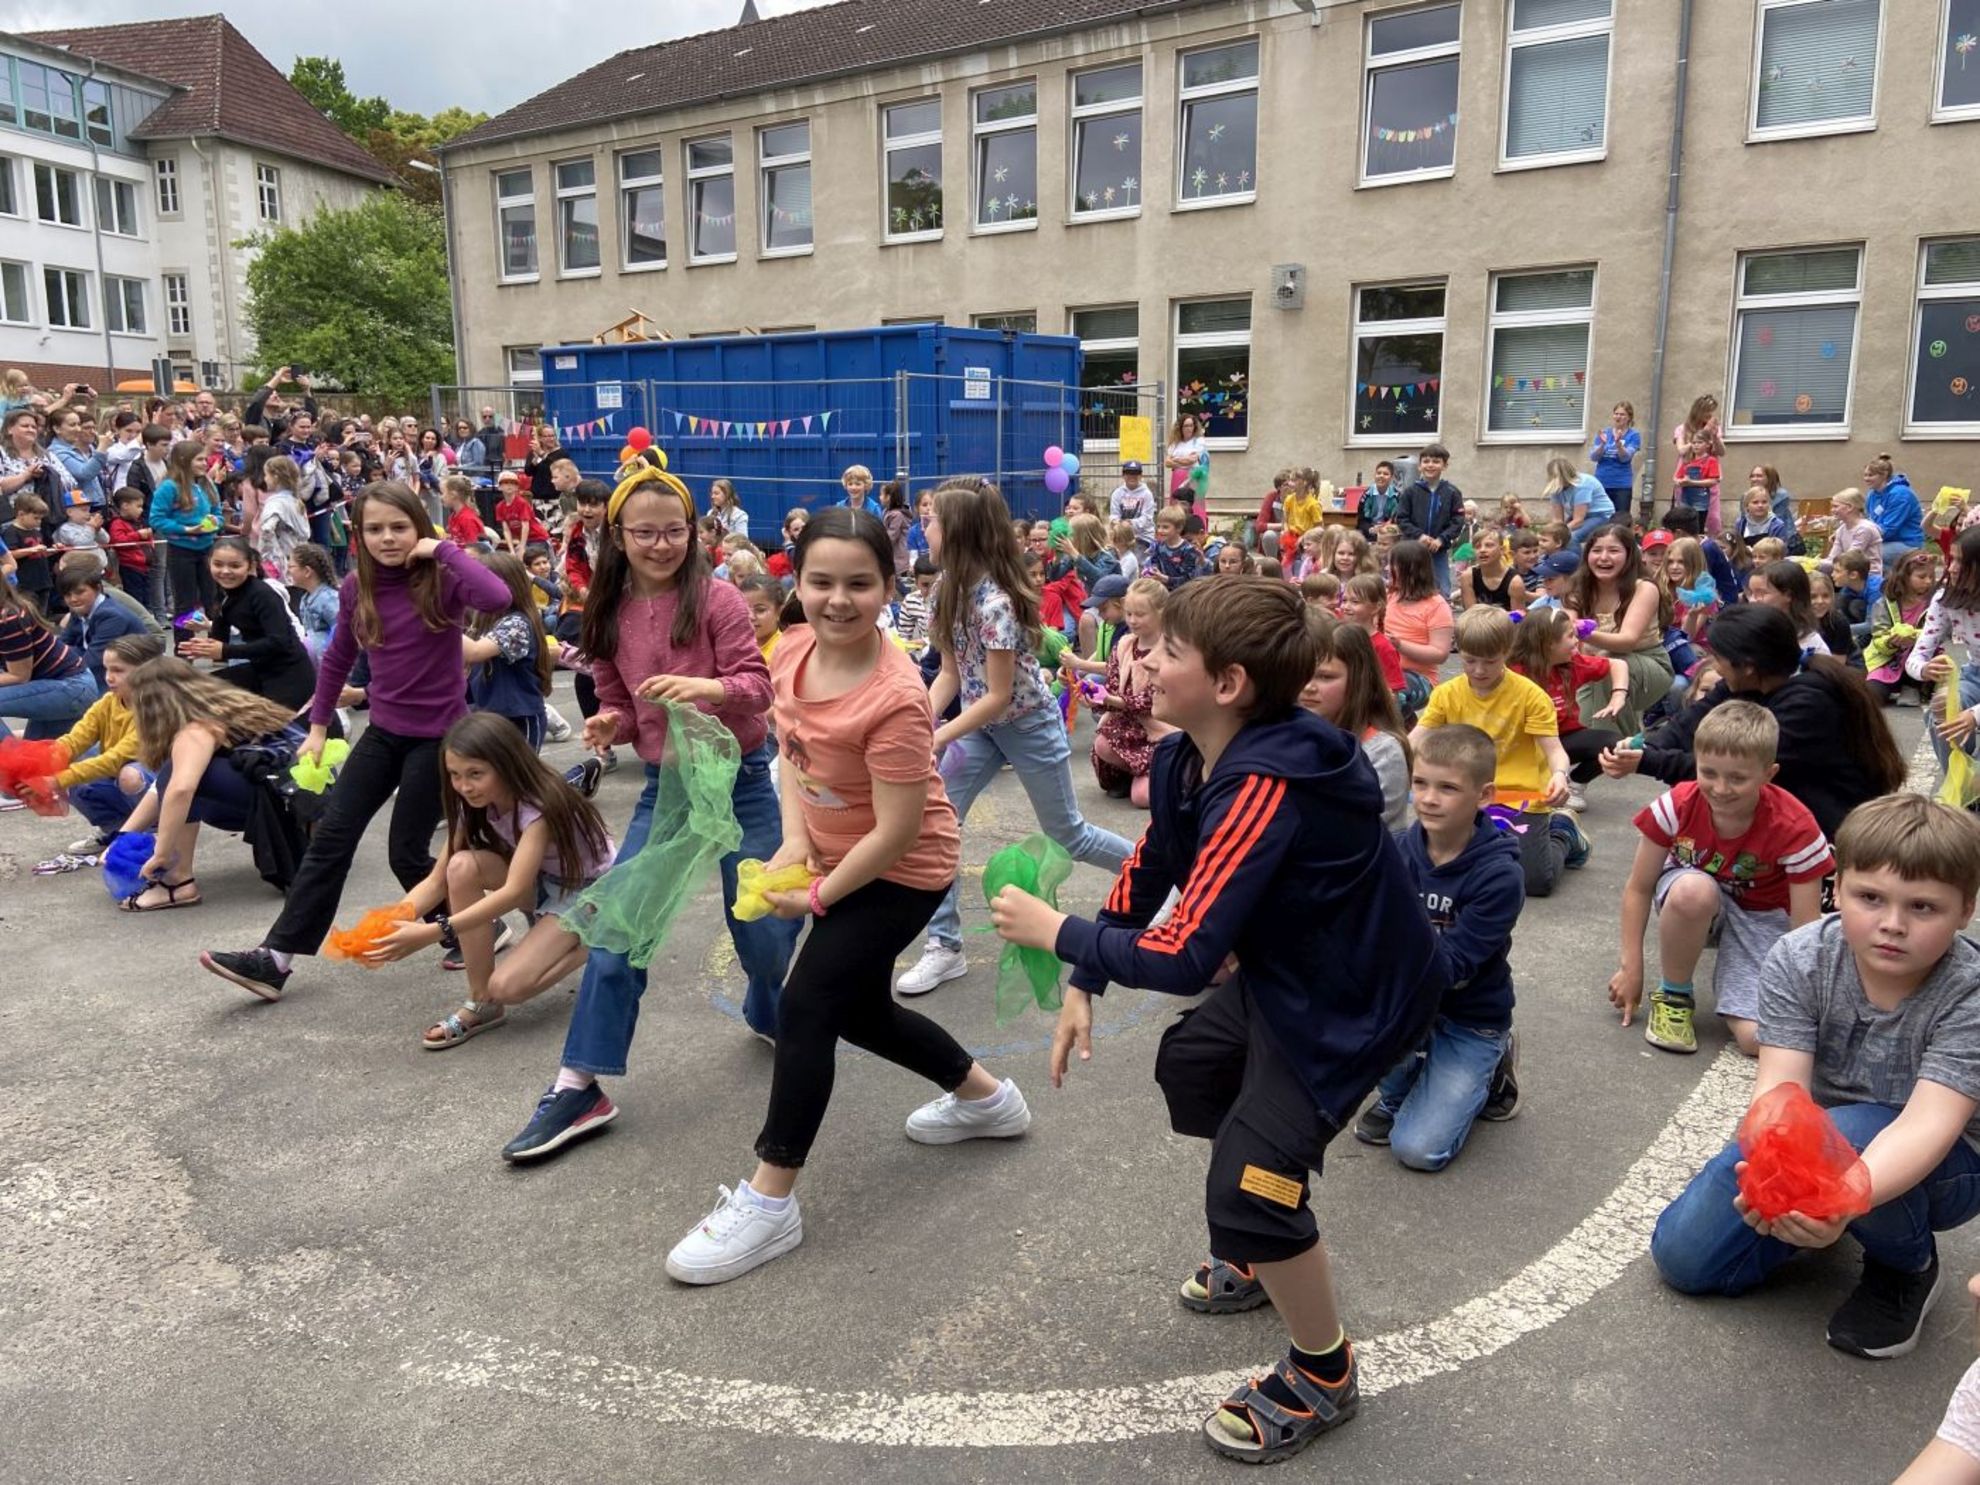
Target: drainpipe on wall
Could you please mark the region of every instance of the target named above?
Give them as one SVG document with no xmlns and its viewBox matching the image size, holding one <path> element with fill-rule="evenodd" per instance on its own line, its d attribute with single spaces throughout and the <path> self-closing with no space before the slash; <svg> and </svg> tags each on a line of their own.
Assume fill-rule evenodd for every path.
<svg viewBox="0 0 1980 1485">
<path fill-rule="evenodd" d="M 1652 436 L 1643 441 L 1644 459 L 1639 509 L 1654 511 L 1658 454 L 1662 447 L 1663 397 L 1672 301 L 1674 256 L 1677 244 L 1688 89 L 1688 62 L 1695 0 L 1682 0 L 1677 49 L 1665 227 L 1654 347 L 1649 429 Z"/>
<path fill-rule="evenodd" d="M 108 311 L 109 289 L 102 240 L 102 223 L 95 196 L 96 182 L 101 179 L 100 156 L 96 141 L 88 134 L 86 119 L 84 133 L 88 142 L 92 163 L 92 181 L 88 205 L 91 215 L 97 281 L 101 288 L 101 298 L 104 348 L 106 357 L 104 393 L 113 393 L 116 385 L 115 351 L 110 328 Z M 93 80 L 97 74 L 97 62 L 91 58 L 87 77 Z"/>
<path fill-rule="evenodd" d="M 222 359 L 228 370 L 229 380 L 238 385 L 241 362 L 237 354 L 231 294 L 230 269 L 224 219 L 225 204 L 218 167 L 218 154 L 211 160 L 200 147 L 195 136 L 187 135 L 187 142 L 201 163 L 205 184 L 209 216 L 214 228 L 215 271 L 217 275 Z"/>
</svg>

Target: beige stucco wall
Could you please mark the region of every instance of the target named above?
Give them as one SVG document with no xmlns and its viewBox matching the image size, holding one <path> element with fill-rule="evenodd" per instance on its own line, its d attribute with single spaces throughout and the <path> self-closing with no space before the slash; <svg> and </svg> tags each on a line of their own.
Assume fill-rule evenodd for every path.
<svg viewBox="0 0 1980 1485">
<path fill-rule="evenodd" d="M 1141 378 L 1173 381 L 1172 306 L 1178 298 L 1250 293 L 1253 306 L 1250 441 L 1216 457 L 1218 504 L 1254 495 L 1283 464 L 1308 463 L 1342 483 L 1389 450 L 1354 440 L 1349 411 L 1353 285 L 1423 276 L 1449 279 L 1441 438 L 1454 449 L 1453 478 L 1482 502 L 1508 490 L 1537 495 L 1546 458 L 1587 444 L 1482 441 L 1489 275 L 1511 269 L 1595 265 L 1596 315 L 1585 404 L 1591 436 L 1619 397 L 1649 414 L 1679 0 L 1629 0 L 1616 6 L 1606 159 L 1532 171 L 1497 169 L 1506 7 L 1500 0 L 1466 0 L 1454 178 L 1358 189 L 1363 16 L 1372 8 L 1350 0 L 1309 14 L 1282 0 L 1217 6 L 749 99 L 452 153 L 454 253 L 463 282 L 467 380 L 502 382 L 505 345 L 582 340 L 638 308 L 677 336 L 744 326 L 846 328 L 922 313 L 966 325 L 973 313 L 1036 310 L 1040 331 L 1065 331 L 1070 307 L 1139 304 Z M 1864 242 L 1864 296 L 1850 435 L 1816 440 L 1738 442 L 1727 462 L 1775 462 L 1798 494 L 1826 493 L 1856 480 L 1866 456 L 1890 448 L 1928 496 L 1940 483 L 1972 484 L 1972 443 L 1900 439 L 1919 238 L 1980 229 L 1968 181 L 1980 124 L 1930 125 L 1938 0 L 1887 0 L 1876 131 L 1764 145 L 1745 142 L 1755 39 L 1753 0 L 1714 0 L 1697 5 L 1683 218 L 1664 406 L 1665 432 L 1699 391 L 1726 395 L 1736 254 L 1768 246 Z M 1174 209 L 1177 50 L 1253 34 L 1262 37 L 1258 200 L 1212 211 Z M 1067 224 L 1068 71 L 1137 56 L 1144 62 L 1144 211 L 1133 221 Z M 1035 231 L 972 234 L 968 228 L 970 88 L 1029 76 L 1038 79 L 1040 220 Z M 879 105 L 940 89 L 944 102 L 945 235 L 939 242 L 882 246 Z M 816 248 L 808 257 L 759 258 L 753 130 L 798 116 L 811 120 Z M 724 127 L 733 130 L 737 168 L 737 263 L 688 267 L 682 139 Z M 662 272 L 621 272 L 614 152 L 635 146 L 665 151 L 670 264 Z M 590 151 L 597 162 L 604 270 L 597 278 L 558 280 L 550 163 Z M 492 171 L 534 164 L 541 278 L 533 284 L 497 284 Z M 1305 308 L 1272 308 L 1272 264 L 1307 265 Z"/>
</svg>

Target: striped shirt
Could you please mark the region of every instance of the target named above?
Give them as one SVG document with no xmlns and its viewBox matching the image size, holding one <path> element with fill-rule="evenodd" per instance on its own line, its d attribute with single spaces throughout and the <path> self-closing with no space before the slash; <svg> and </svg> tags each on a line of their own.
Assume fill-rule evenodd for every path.
<svg viewBox="0 0 1980 1485">
<path fill-rule="evenodd" d="M 84 669 L 84 660 L 55 634 L 36 622 L 19 609 L 0 610 L 0 665 L 11 666 L 23 660 L 30 662 L 30 680 L 47 680 L 67 677 Z"/>
<path fill-rule="evenodd" d="M 1721 835 L 1709 805 L 1695 782 L 1687 781 L 1652 802 L 1635 816 L 1635 826 L 1646 839 L 1668 851 L 1666 868 L 1692 868 L 1712 875 L 1740 908 L 1749 911 L 1788 910 L 1790 884 L 1818 881 L 1834 869 L 1830 845 L 1808 808 L 1777 784 L 1764 785 L 1751 823 L 1737 836 Z"/>
</svg>

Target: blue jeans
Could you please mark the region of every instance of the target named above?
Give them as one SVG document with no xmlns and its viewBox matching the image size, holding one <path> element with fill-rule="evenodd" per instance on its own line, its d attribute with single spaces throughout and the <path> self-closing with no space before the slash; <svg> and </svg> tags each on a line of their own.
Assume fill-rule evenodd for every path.
<svg viewBox="0 0 1980 1485">
<path fill-rule="evenodd" d="M 1438 592 L 1448 598 L 1453 591 L 1451 565 L 1448 548 L 1441 548 L 1431 555 L 1434 577 Z"/>
<path fill-rule="evenodd" d="M 1914 544 L 1891 540 L 1883 540 L 1880 553 L 1884 573 L 1894 572 L 1896 566 L 1905 556 L 1918 549 Z"/>
<path fill-rule="evenodd" d="M 734 810 L 742 832 L 740 846 L 720 861 L 725 920 L 748 983 L 743 1009 L 749 1027 L 770 1036 L 776 1032 L 778 1003 L 802 922 L 771 917 L 740 924 L 729 911 L 737 890 L 737 865 L 742 858 L 769 859 L 781 844 L 781 812 L 768 778 L 776 757 L 767 744 L 743 756 L 733 791 Z M 624 1076 L 648 971 L 633 967 L 624 956 L 599 949 L 589 953 L 565 1045 L 561 1065 L 597 1076 Z M 642 792 L 616 858 L 620 862 L 638 853 L 648 838 L 659 788 L 659 770 L 649 763 Z"/>
<path fill-rule="evenodd" d="M 1012 721 L 989 725 L 952 742 L 942 758 L 941 774 L 959 821 L 965 818 L 974 800 L 1008 760 L 1026 791 L 1041 828 L 1077 861 L 1100 865 L 1117 874 L 1133 848 L 1131 843 L 1084 820 L 1077 806 L 1069 763 L 1070 749 L 1065 727 L 1055 708 L 1046 708 Z M 952 885 L 929 925 L 928 936 L 953 950 L 962 946 L 958 885 Z"/>
<path fill-rule="evenodd" d="M 74 786 L 68 793 L 79 814 L 101 833 L 112 834 L 120 830 L 142 796 L 124 793 L 116 776 L 93 779 Z"/>
<path fill-rule="evenodd" d="M 1389 1144 L 1397 1159 L 1408 1168 L 1429 1172 L 1441 1170 L 1459 1154 L 1487 1098 L 1492 1077 L 1501 1059 L 1509 1032 L 1466 1026 L 1439 1015 L 1424 1046 L 1401 1060 L 1382 1080 L 1378 1088 L 1378 1107 L 1395 1118 Z"/>
<path fill-rule="evenodd" d="M 85 669 L 71 676 L 27 681 L 0 689 L 0 738 L 14 735 L 3 718 L 12 717 L 28 722 L 24 736 L 31 740 L 57 739 L 70 729 L 101 693 L 93 675 Z"/>
<path fill-rule="evenodd" d="M 1733 1141 L 1712 1160 L 1658 1219 L 1650 1245 L 1653 1259 L 1666 1282 L 1683 1293 L 1735 1296 L 1749 1290 L 1801 1250 L 1749 1228 L 1731 1204 L 1738 1188 L 1734 1168 L 1741 1155 Z M 1980 1156 L 1961 1137 L 1936 1169 L 1911 1189 L 1850 1223 L 1846 1231 L 1862 1246 L 1865 1256 L 1900 1272 L 1914 1275 L 1928 1268 L 1935 1254 L 1933 1232 L 1957 1228 L 1980 1214 Z M 1902 1112 L 1897 1106 L 1852 1103 L 1827 1110 L 1841 1133 L 1860 1152 Z"/>
</svg>

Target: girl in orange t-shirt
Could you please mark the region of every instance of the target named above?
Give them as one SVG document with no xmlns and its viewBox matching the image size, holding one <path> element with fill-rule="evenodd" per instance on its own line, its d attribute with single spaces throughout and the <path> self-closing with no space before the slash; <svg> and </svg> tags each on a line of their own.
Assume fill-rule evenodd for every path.
<svg viewBox="0 0 1980 1485">
<path fill-rule="evenodd" d="M 1415 540 L 1398 542 L 1391 555 L 1393 585 L 1384 611 L 1383 630 L 1399 652 L 1412 695 L 1420 688 L 1423 701 L 1437 682 L 1439 669 L 1451 653 L 1454 621 L 1449 601 L 1437 588 L 1430 552 Z M 1412 700 L 1411 709 L 1422 704 L 1422 700 Z"/>
<path fill-rule="evenodd" d="M 893 960 L 920 932 L 957 875 L 959 828 L 933 757 L 934 715 L 917 667 L 877 626 L 893 594 L 894 552 L 883 523 L 864 510 L 833 506 L 816 512 L 794 545 L 797 592 L 808 622 L 785 633 L 775 655 L 773 712 L 781 753 L 784 842 L 765 868 L 807 864 L 816 875 L 808 888 L 768 894 L 777 917 L 813 921 L 781 996 L 769 1109 L 754 1148 L 760 1163 L 667 1257 L 666 1271 L 680 1282 L 710 1284 L 731 1280 L 795 1247 L 803 1236 L 794 1187 L 824 1117 L 833 1087 L 837 1043 L 843 1039 L 929 1079 L 946 1093 L 908 1117 L 907 1135 L 923 1144 L 1020 1135 L 1029 1126 L 1029 1110 L 1014 1083 L 993 1077 L 941 1027 L 893 1000 Z"/>
</svg>

